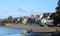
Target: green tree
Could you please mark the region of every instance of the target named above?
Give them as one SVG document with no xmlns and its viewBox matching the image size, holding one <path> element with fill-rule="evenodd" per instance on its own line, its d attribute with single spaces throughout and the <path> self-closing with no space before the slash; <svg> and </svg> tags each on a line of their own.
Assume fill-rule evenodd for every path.
<svg viewBox="0 0 60 36">
<path fill-rule="evenodd" d="M 47 18 L 50 14 L 51 13 L 43 13 L 43 18 Z"/>
<path fill-rule="evenodd" d="M 14 17 L 10 16 L 7 18 L 9 23 L 10 23 L 13 18 Z"/>
<path fill-rule="evenodd" d="M 58 2 L 58 6 L 56 8 L 56 12 L 54 13 L 52 13 L 51 17 L 54 21 L 53 22 L 56 27 L 58 23 L 59 25 L 60 23 L 60 0 Z"/>
<path fill-rule="evenodd" d="M 8 23 L 8 19 L 7 18 L 3 20 L 5 21 L 3 22 Z"/>
</svg>

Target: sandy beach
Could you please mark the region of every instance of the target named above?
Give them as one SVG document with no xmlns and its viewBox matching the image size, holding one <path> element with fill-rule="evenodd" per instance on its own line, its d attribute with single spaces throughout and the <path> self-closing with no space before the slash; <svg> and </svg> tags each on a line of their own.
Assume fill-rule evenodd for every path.
<svg viewBox="0 0 60 36">
<path fill-rule="evenodd" d="M 27 31 L 31 29 L 33 29 L 33 32 L 55 32 L 57 30 L 47 27 L 43 27 L 36 25 L 32 25 L 20 24 L 12 24 L 6 23 L 6 26 L 2 26 L 4 27 L 11 28 L 22 29 L 27 30 Z"/>
</svg>

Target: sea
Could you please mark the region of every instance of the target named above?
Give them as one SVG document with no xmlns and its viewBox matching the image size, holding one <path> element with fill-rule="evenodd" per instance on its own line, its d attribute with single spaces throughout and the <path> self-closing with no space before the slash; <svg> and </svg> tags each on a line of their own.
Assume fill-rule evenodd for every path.
<svg viewBox="0 0 60 36">
<path fill-rule="evenodd" d="M 12 28 L 0 27 L 0 36 L 54 36 L 55 35 L 56 36 L 60 36 L 59 33 L 60 35 L 60 33 L 50 32 L 32 32 L 27 34 L 23 34 L 21 33 L 25 30 L 20 29 L 22 30 L 18 29 Z M 52 34 L 53 34 L 54 35 L 52 35 Z M 57 35 L 57 34 L 58 34 L 59 35 Z"/>
</svg>

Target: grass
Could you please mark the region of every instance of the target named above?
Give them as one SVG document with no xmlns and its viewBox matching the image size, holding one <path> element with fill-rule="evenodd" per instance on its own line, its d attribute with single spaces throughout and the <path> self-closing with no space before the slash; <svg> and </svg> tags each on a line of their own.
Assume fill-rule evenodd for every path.
<svg viewBox="0 0 60 36">
<path fill-rule="evenodd" d="M 39 25 L 35 24 L 19 24 L 23 26 L 25 25 L 26 26 L 38 27 L 41 27 Z"/>
<path fill-rule="evenodd" d="M 56 32 L 60 32 L 60 27 L 55 27 L 54 30 L 55 28 Z"/>
<path fill-rule="evenodd" d="M 55 29 L 56 32 L 60 32 L 60 27 L 48 27 L 51 29 Z"/>
<path fill-rule="evenodd" d="M 27 26 L 25 25 L 34 27 L 37 27 L 35 28 L 42 27 L 36 24 L 19 24 L 23 26 L 25 26 L 23 25 Z M 49 29 L 55 29 L 56 31 L 60 31 L 60 27 L 46 27 Z"/>
<path fill-rule="evenodd" d="M 40 26 L 36 24 L 11 24 L 12 27 L 13 25 L 18 26 L 24 28 L 22 27 L 26 28 L 24 27 L 29 28 L 27 27 L 31 28 L 35 28 L 39 29 L 40 27 L 40 29 L 51 30 L 55 30 L 56 32 L 60 32 L 60 27 L 43 27 L 43 28 Z"/>
</svg>

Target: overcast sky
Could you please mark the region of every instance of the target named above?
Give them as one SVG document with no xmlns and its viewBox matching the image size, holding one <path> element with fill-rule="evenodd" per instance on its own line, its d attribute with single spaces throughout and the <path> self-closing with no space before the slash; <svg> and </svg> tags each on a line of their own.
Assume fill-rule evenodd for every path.
<svg viewBox="0 0 60 36">
<path fill-rule="evenodd" d="M 24 16 L 29 16 L 33 14 L 41 14 L 45 12 L 55 12 L 55 7 L 56 9 L 58 0 L 0 0 L 0 18 L 5 18 L 9 16 L 17 17 Z"/>
</svg>

